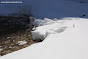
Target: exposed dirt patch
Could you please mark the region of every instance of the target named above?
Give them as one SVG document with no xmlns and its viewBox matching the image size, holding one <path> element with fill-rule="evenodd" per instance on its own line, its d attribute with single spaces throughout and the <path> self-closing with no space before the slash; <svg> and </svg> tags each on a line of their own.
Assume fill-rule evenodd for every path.
<svg viewBox="0 0 88 59">
<path fill-rule="evenodd" d="M 21 15 L 15 14 L 17 15 L 4 16 L 0 16 L 0 54 L 1 56 L 5 55 L 14 51 L 16 51 L 20 49 L 24 48 L 31 45 L 32 44 L 37 43 L 35 40 L 34 42 L 32 36 L 31 31 L 33 27 L 33 26 L 34 25 L 30 24 L 31 19 L 28 18 L 31 16 L 27 15 L 23 15 L 25 14 Z M 20 41 L 24 41 L 27 43 L 20 45 L 19 44 L 21 43 L 17 43 Z"/>
<path fill-rule="evenodd" d="M 2 56 L 6 54 L 10 53 L 14 51 L 16 51 L 20 49 L 24 48 L 31 45 L 32 44 L 36 43 L 38 42 L 34 41 L 33 40 L 31 33 L 29 29 L 25 30 L 23 30 L 16 33 L 11 34 L 3 36 L 0 36 L 0 50 L 1 48 L 0 55 Z M 18 45 L 21 43 L 17 43 L 20 41 L 26 41 L 27 43 L 23 45 Z"/>
</svg>

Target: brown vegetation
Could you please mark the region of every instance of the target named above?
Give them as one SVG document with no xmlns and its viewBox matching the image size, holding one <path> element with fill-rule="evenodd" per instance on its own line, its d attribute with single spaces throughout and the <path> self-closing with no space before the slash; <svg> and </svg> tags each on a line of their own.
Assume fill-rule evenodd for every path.
<svg viewBox="0 0 88 59">
<path fill-rule="evenodd" d="M 13 14 L 15 15 L 5 16 L 0 16 L 0 54 L 1 56 L 12 52 L 15 51 L 19 50 L 20 49 L 24 48 L 31 45 L 32 44 L 37 43 L 35 40 L 34 42 L 32 36 L 31 31 L 33 27 L 32 23 L 31 25 L 30 22 L 29 16 L 30 17 L 29 15 L 21 15 Z M 26 41 L 27 43 L 23 45 L 19 45 L 18 41 Z"/>
</svg>

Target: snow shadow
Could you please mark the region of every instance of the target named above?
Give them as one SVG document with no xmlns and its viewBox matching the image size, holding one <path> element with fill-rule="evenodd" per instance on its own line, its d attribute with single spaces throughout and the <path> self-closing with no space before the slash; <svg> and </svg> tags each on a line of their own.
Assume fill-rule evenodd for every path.
<svg viewBox="0 0 88 59">
<path fill-rule="evenodd" d="M 60 33 L 64 31 L 66 31 L 64 30 L 68 27 L 61 27 L 61 28 L 55 31 L 55 32 Z"/>
</svg>

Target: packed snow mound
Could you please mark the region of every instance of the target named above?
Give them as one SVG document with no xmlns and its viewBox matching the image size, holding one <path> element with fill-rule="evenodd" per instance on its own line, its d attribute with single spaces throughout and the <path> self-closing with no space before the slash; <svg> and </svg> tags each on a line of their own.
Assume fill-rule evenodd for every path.
<svg viewBox="0 0 88 59">
<path fill-rule="evenodd" d="M 54 20 L 58 20 L 57 19 L 53 19 L 53 20 L 46 18 L 43 19 L 45 20 L 39 19 L 34 19 L 36 20 L 32 23 L 36 26 L 41 26 L 49 24 L 52 24 Z"/>
<path fill-rule="evenodd" d="M 63 20 L 53 19 L 53 20 L 46 18 L 44 20 L 41 20 L 41 19 L 35 19 L 34 24 L 35 26 L 38 26 L 38 27 L 36 27 L 34 31 L 32 31 L 32 35 L 33 35 L 34 40 L 44 40 L 44 38 L 46 38 L 50 34 L 62 33 L 63 31 L 66 30 L 66 28 L 68 28 L 68 27 L 75 27 L 75 25 L 74 25 L 74 20 L 76 20 L 77 18 L 75 18 L 73 21 L 72 18 L 65 18 L 68 19 L 68 20 L 63 19 Z M 71 19 L 71 20 L 70 20 Z M 68 21 L 69 20 L 69 21 Z"/>
<path fill-rule="evenodd" d="M 18 51 L 12 53 L 4 56 L 0 57 L 0 59 L 88 59 L 88 26 L 87 26 L 88 25 L 88 19 L 85 19 L 84 18 L 82 19 L 82 18 L 67 18 L 71 20 L 65 20 L 65 19 L 67 19 L 66 17 L 64 20 L 58 20 L 58 21 L 56 21 L 55 23 L 51 24 L 52 25 L 52 28 L 51 28 L 50 24 L 48 24 L 43 26 L 40 26 L 38 27 L 38 30 L 42 28 L 39 28 L 39 27 L 42 27 L 43 28 L 43 27 L 47 29 L 47 32 L 48 32 L 48 30 L 52 29 L 52 28 L 60 28 L 61 27 L 67 26 L 67 28 L 63 32 L 59 33 L 57 32 L 57 33 L 56 32 L 53 35 L 51 31 L 50 34 L 45 39 L 42 43 L 38 43 L 30 46 L 28 47 Z M 47 27 L 46 26 L 50 26 L 49 29 L 47 29 Z M 42 33 L 42 31 L 39 31 L 39 33 Z M 53 29 L 54 31 L 53 32 L 57 30 Z M 59 24 L 57 25 L 57 23 Z M 73 24 L 75 25 L 73 26 Z M 62 23 L 62 26 L 61 23 Z M 63 25 L 66 24 L 66 25 Z M 59 26 L 60 25 L 60 27 Z M 53 26 L 55 26 L 53 27 Z M 35 30 L 35 31 L 37 31 Z M 54 21 L 53 21 L 54 22 Z M 56 25 L 56 26 L 55 25 Z"/>
</svg>

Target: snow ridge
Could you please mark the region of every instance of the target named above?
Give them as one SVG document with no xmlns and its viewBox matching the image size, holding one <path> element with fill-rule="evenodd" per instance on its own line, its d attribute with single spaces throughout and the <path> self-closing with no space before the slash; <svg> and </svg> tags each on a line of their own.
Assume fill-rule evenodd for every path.
<svg viewBox="0 0 88 59">
<path fill-rule="evenodd" d="M 72 19 L 71 21 L 63 20 L 53 19 L 53 20 L 46 18 L 44 18 L 44 20 L 39 19 L 35 19 L 34 24 L 34 25 L 39 27 L 35 28 L 34 32 L 33 30 L 32 33 L 34 40 L 43 40 L 50 34 L 54 34 L 64 32 L 62 31 L 66 30 L 66 28 L 74 26 L 72 25 L 74 24 L 70 22 L 72 22 Z"/>
</svg>

